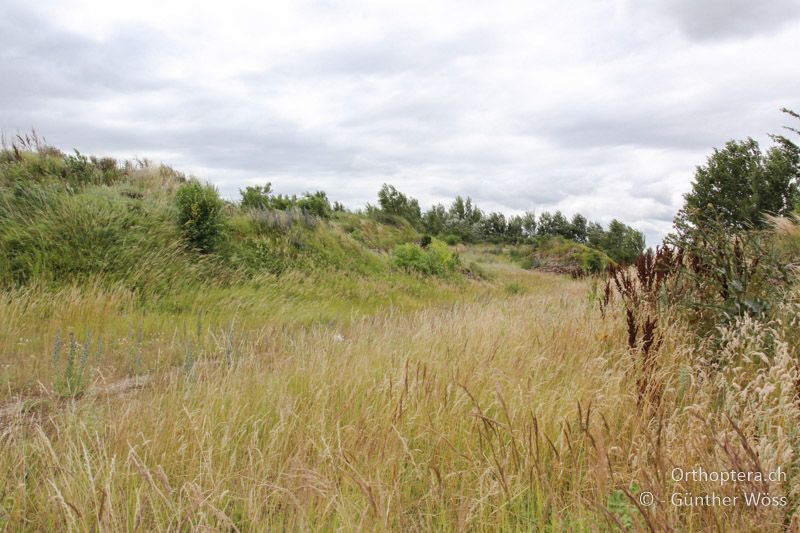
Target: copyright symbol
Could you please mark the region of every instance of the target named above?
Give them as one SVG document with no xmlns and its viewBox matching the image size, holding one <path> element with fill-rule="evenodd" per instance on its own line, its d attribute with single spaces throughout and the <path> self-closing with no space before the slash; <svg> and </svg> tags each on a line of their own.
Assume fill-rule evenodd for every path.
<svg viewBox="0 0 800 533">
<path fill-rule="evenodd" d="M 647 491 L 639 493 L 639 502 L 644 506 L 648 507 L 654 505 L 654 497 L 652 493 Z"/>
</svg>

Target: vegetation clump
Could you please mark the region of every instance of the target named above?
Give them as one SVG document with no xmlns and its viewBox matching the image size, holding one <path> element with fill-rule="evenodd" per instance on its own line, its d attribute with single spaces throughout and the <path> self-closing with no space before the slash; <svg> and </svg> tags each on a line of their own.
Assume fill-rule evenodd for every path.
<svg viewBox="0 0 800 533">
<path fill-rule="evenodd" d="M 196 180 L 192 180 L 180 186 L 176 194 L 176 204 L 178 211 L 178 222 L 184 236 L 189 244 L 200 251 L 207 253 L 212 251 L 220 239 L 224 226 L 223 203 L 214 187 L 208 184 L 202 184 Z"/>
<path fill-rule="evenodd" d="M 422 273 L 426 275 L 447 276 L 455 273 L 460 265 L 459 257 L 452 253 L 446 244 L 433 238 L 425 247 L 415 243 L 409 243 L 398 245 L 393 252 L 393 258 L 395 265 L 407 271 Z"/>
<path fill-rule="evenodd" d="M 699 229 L 708 224 L 721 226 L 730 231 L 765 228 L 768 224 L 767 215 L 787 216 L 797 207 L 800 191 L 798 181 L 800 174 L 800 147 L 783 135 L 771 135 L 776 144 L 763 153 L 757 142 L 751 138 L 741 141 L 730 141 L 721 149 L 716 149 L 703 166 L 697 166 L 692 189 L 685 197 L 685 205 L 676 218 L 678 229 L 683 232 L 690 227 Z M 785 108 L 785 113 L 797 118 L 797 114 Z"/>
<path fill-rule="evenodd" d="M 241 199 L 239 204 L 241 208 L 246 209 L 285 211 L 295 209 L 319 218 L 328 219 L 334 210 L 324 191 L 318 191 L 314 193 L 306 192 L 301 197 L 284 195 L 273 195 L 271 182 L 261 186 L 249 186 L 240 191 Z M 339 204 L 338 210 L 344 209 Z"/>
</svg>

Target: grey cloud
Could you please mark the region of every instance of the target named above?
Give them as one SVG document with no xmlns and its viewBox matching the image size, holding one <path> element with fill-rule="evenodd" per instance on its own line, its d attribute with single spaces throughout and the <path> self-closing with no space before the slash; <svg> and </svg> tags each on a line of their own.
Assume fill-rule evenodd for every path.
<svg viewBox="0 0 800 533">
<path fill-rule="evenodd" d="M 18 105 L 40 103 L 42 98 L 77 99 L 97 98 L 110 93 L 127 93 L 157 88 L 162 80 L 156 80 L 149 68 L 155 52 L 162 53 L 171 46 L 166 36 L 147 28 L 121 28 L 108 39 L 97 41 L 63 30 L 46 18 L 12 2 L 9 6 L 4 7 L 4 15 L 0 20 L 0 78 L 4 80 L 0 87 L 0 101 Z"/>
<path fill-rule="evenodd" d="M 660 7 L 673 18 L 680 28 L 689 38 L 699 41 L 740 37 L 748 37 L 764 33 L 772 32 L 791 22 L 795 21 L 800 14 L 800 4 L 795 0 L 666 0 Z"/>
<path fill-rule="evenodd" d="M 397 27 L 377 38 L 339 44 L 331 47 L 309 50 L 285 55 L 270 66 L 267 72 L 268 76 L 309 77 L 349 76 L 356 77 L 394 76 L 412 72 L 416 75 L 448 68 L 459 59 L 486 54 L 498 48 L 500 37 L 484 28 L 469 28 L 447 37 L 433 37 L 426 32 L 412 27 Z M 262 73 L 251 73 L 251 80 L 259 80 Z"/>
</svg>

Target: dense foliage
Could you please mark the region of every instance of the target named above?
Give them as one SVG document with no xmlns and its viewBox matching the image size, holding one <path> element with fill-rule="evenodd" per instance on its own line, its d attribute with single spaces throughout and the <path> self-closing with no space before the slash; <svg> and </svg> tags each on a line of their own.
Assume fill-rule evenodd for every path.
<svg viewBox="0 0 800 533">
<path fill-rule="evenodd" d="M 446 244 L 437 240 L 433 240 L 424 246 L 414 243 L 408 243 L 397 246 L 393 253 L 393 258 L 396 265 L 408 271 L 413 271 L 428 275 L 446 276 L 455 272 L 460 263 L 458 257 L 452 253 Z"/>
<path fill-rule="evenodd" d="M 419 204 L 417 200 L 409 197 L 399 191 L 394 187 L 385 183 L 378 192 L 378 199 L 381 212 L 390 215 L 401 217 L 408 221 L 415 228 L 420 230 L 421 224 L 421 212 Z"/>
<path fill-rule="evenodd" d="M 691 191 L 685 196 L 685 205 L 676 218 L 676 223 L 680 231 L 685 231 L 687 227 L 697 228 L 710 223 L 719 224 L 733 231 L 754 228 L 764 228 L 767 222 L 764 214 L 784 216 L 792 212 L 800 198 L 798 188 L 800 181 L 800 147 L 784 136 L 773 135 L 776 145 L 763 152 L 756 141 L 751 138 L 741 141 L 730 141 L 721 149 L 716 149 L 703 166 L 697 167 Z M 796 118 L 796 114 L 788 110 L 783 110 Z"/>
<path fill-rule="evenodd" d="M 589 221 L 578 212 L 570 220 L 559 211 L 552 214 L 544 210 L 538 217 L 532 212 L 506 217 L 503 213 L 495 212 L 485 213 L 473 203 L 472 198 L 457 196 L 449 207 L 437 203 L 421 215 L 418 201 L 398 191 L 392 185 L 384 185 L 379 194 L 380 215 L 404 217 L 409 223 L 431 235 L 435 235 L 448 244 L 485 242 L 518 244 L 527 243 L 540 247 L 550 238 L 557 237 L 569 240 L 603 252 L 616 262 L 630 263 L 645 249 L 645 241 L 642 233 L 614 218 L 606 231 L 599 223 Z"/>
<path fill-rule="evenodd" d="M 176 194 L 176 203 L 178 210 L 178 222 L 187 241 L 190 245 L 203 252 L 209 252 L 213 250 L 219 239 L 224 225 L 223 212 L 223 203 L 214 187 L 207 184 L 202 184 L 195 180 L 191 180 L 180 186 Z"/>
<path fill-rule="evenodd" d="M 329 218 L 334 209 L 327 197 L 326 193 L 322 191 L 317 191 L 313 193 L 307 192 L 300 197 L 284 195 L 276 195 L 272 193 L 271 183 L 267 183 L 263 186 L 249 186 L 240 191 L 241 198 L 240 206 L 245 209 L 275 210 L 284 211 L 296 208 L 311 215 L 321 218 Z"/>
</svg>

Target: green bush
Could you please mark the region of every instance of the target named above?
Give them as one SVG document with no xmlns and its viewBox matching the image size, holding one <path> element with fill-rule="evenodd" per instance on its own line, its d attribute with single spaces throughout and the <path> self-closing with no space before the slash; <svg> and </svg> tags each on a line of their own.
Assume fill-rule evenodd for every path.
<svg viewBox="0 0 800 533">
<path fill-rule="evenodd" d="M 415 271 L 427 275 L 445 276 L 454 273 L 460 263 L 458 257 L 451 252 L 445 243 L 437 240 L 433 240 L 427 248 L 422 248 L 419 244 L 409 243 L 399 245 L 394 249 L 393 258 L 395 265 L 407 271 Z"/>
<path fill-rule="evenodd" d="M 769 316 L 770 311 L 783 299 L 786 288 L 790 286 L 791 268 L 780 254 L 779 243 L 773 230 L 752 230 L 740 232 L 732 232 L 726 222 L 706 220 L 704 224 L 685 232 L 681 238 L 675 238 L 673 243 L 686 255 L 686 265 L 682 272 L 685 305 L 691 312 L 690 318 L 701 336 L 715 332 L 720 324 L 728 324 L 740 317 L 747 316 L 757 319 L 763 319 Z"/>
<path fill-rule="evenodd" d="M 69 182 L 81 185 L 97 182 L 97 170 L 94 164 L 85 156 L 77 150 L 73 150 L 75 155 L 66 155 L 64 159 L 66 166 L 65 176 Z"/>
<path fill-rule="evenodd" d="M 592 274 L 599 273 L 606 270 L 610 263 L 608 256 L 598 250 L 592 249 L 585 249 L 581 254 L 581 266 L 584 272 Z"/>
<path fill-rule="evenodd" d="M 209 252 L 213 250 L 220 237 L 224 226 L 223 203 L 214 187 L 208 184 L 204 185 L 194 179 L 180 186 L 176 195 L 176 201 L 178 209 L 178 220 L 185 239 L 193 247 L 203 252 Z"/>
<path fill-rule="evenodd" d="M 271 206 L 270 199 L 270 195 L 272 191 L 270 182 L 265 185 L 263 186 L 247 186 L 245 190 L 240 190 L 241 198 L 240 206 L 245 209 L 267 209 Z"/>
<path fill-rule="evenodd" d="M 318 191 L 313 193 L 307 192 L 301 197 L 284 195 L 273 195 L 270 182 L 263 186 L 248 186 L 244 191 L 240 190 L 241 198 L 240 206 L 244 209 L 269 210 L 285 211 L 297 208 L 306 214 L 315 216 L 319 218 L 327 219 L 331 216 L 333 209 L 324 191 Z"/>
<path fill-rule="evenodd" d="M 330 218 L 332 208 L 325 192 L 321 191 L 318 191 L 314 193 L 305 193 L 303 197 L 296 201 L 298 207 L 304 212 L 325 219 Z"/>
</svg>

